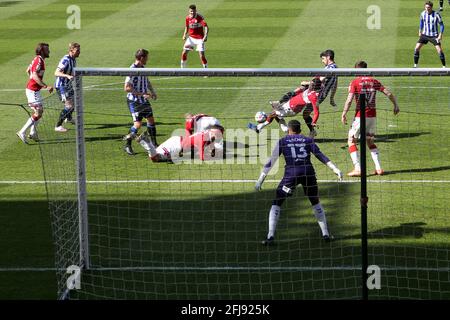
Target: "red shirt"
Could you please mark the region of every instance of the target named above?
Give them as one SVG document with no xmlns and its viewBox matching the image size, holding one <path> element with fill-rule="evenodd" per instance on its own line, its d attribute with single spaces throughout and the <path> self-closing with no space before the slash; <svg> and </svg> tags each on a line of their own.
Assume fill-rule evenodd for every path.
<svg viewBox="0 0 450 320">
<path fill-rule="evenodd" d="M 207 27 L 207 24 L 202 15 L 201 15 L 197 13 L 192 19 L 189 15 L 186 18 L 186 22 L 185 24 L 188 29 L 189 33 L 189 36 L 196 39 L 203 39 L 204 35 L 204 31 L 203 27 Z"/>
<path fill-rule="evenodd" d="M 376 91 L 384 91 L 384 86 L 377 80 L 371 77 L 363 76 L 357 78 L 352 81 L 349 87 L 349 93 L 355 94 L 356 102 L 356 112 L 355 117 L 360 117 L 360 99 L 359 94 L 366 93 L 366 117 L 376 117 Z"/>
<path fill-rule="evenodd" d="M 32 78 L 32 72 L 36 72 L 40 80 L 41 79 L 42 81 L 45 70 L 45 63 L 43 58 L 39 55 L 37 55 L 33 60 L 29 66 L 27 70 L 27 72 L 29 75 L 29 80 L 27 84 L 27 89 L 29 89 L 35 91 L 40 91 L 42 87 Z"/>
<path fill-rule="evenodd" d="M 296 113 L 298 113 L 302 111 L 305 106 L 309 103 L 311 103 L 313 107 L 314 115 L 313 120 L 313 124 L 317 124 L 316 123 L 319 117 L 319 110 L 317 105 L 318 95 L 318 94 L 320 94 L 315 91 L 311 91 L 308 89 L 304 91 L 299 91 L 297 95 L 293 97 L 289 100 L 289 105 L 292 110 Z"/>
<path fill-rule="evenodd" d="M 188 136 L 192 134 L 194 130 L 195 126 L 195 124 L 199 119 L 203 117 L 207 117 L 209 115 L 203 114 L 196 114 L 191 118 L 186 120 L 185 124 L 186 136 Z"/>
<path fill-rule="evenodd" d="M 183 138 L 182 141 L 182 150 L 186 150 L 192 147 L 196 148 L 199 152 L 200 159 L 204 161 L 204 148 L 211 143 L 209 133 L 208 131 L 203 131 Z"/>
</svg>

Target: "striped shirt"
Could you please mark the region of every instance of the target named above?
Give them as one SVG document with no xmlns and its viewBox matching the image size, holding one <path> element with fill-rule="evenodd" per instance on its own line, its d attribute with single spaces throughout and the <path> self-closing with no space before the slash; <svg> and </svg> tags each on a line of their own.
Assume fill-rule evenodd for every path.
<svg viewBox="0 0 450 320">
<path fill-rule="evenodd" d="M 73 71 L 76 66 L 76 59 L 72 57 L 69 55 L 65 55 L 60 61 L 57 67 L 57 70 L 67 75 L 73 75 Z M 70 80 L 65 77 L 56 77 L 55 88 L 60 89 L 58 88 L 64 87 L 62 88 L 71 87 Z"/>
<path fill-rule="evenodd" d="M 439 33 L 443 33 L 444 29 L 444 24 L 441 16 L 439 12 L 433 11 L 429 15 L 425 9 L 421 14 L 420 17 L 420 30 L 419 30 L 423 35 L 431 37 L 437 37 Z"/>
<path fill-rule="evenodd" d="M 149 92 L 149 81 L 147 77 L 148 76 L 129 76 L 125 78 L 125 83 L 130 83 L 132 86 L 135 92 L 143 94 Z M 127 95 L 127 99 L 136 102 L 140 104 L 146 103 L 149 101 L 146 99 L 141 95 L 137 96 L 135 95 L 131 92 L 130 91 Z M 137 66 L 136 64 L 132 64 L 129 68 L 144 68 L 144 66 Z"/>
<path fill-rule="evenodd" d="M 337 76 L 327 76 L 324 80 L 323 82 L 322 89 L 320 93 L 318 100 L 319 105 L 320 104 L 324 101 L 331 90 L 337 88 Z M 336 63 L 332 63 L 325 66 L 325 69 L 336 69 L 337 67 Z"/>
</svg>

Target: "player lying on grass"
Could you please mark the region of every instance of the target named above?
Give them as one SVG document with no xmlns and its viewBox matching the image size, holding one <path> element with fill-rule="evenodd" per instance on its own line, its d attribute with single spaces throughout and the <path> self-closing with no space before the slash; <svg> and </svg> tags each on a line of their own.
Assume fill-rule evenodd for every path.
<svg viewBox="0 0 450 320">
<path fill-rule="evenodd" d="M 270 101 L 273 110 L 264 122 L 257 125 L 249 123 L 247 127 L 254 130 L 258 133 L 275 119 L 280 125 L 282 131 L 287 132 L 288 128 L 284 119 L 286 117 L 292 117 L 301 112 L 305 121 L 305 122 L 310 130 L 310 137 L 314 137 L 317 133 L 315 129 L 317 121 L 319 117 L 318 97 L 321 89 L 321 82 L 319 78 L 314 78 L 309 82 L 302 82 L 301 86 L 291 92 L 286 93 L 279 101 Z M 312 110 L 314 113 L 314 118 L 310 117 Z"/>
<path fill-rule="evenodd" d="M 215 149 L 220 148 L 223 141 L 223 127 L 215 126 L 210 129 L 187 136 L 172 136 L 156 148 L 150 139 L 147 132 L 145 132 L 139 136 L 138 141 L 148 153 L 150 159 L 154 162 L 172 162 L 173 157 L 183 157 L 184 152 L 189 151 L 193 148 L 197 150 L 199 154 L 199 158 L 203 161 L 205 160 L 205 149 L 211 150 L 211 157 L 215 157 Z"/>
<path fill-rule="evenodd" d="M 329 242 L 332 238 L 329 233 L 325 213 L 319 199 L 319 194 L 315 171 L 310 159 L 312 153 L 320 161 L 328 166 L 338 177 L 341 182 L 343 174 L 320 150 L 312 138 L 309 138 L 300 134 L 301 130 L 300 122 L 296 120 L 291 120 L 288 124 L 288 135 L 280 139 L 274 149 L 271 157 L 265 165 L 255 186 L 255 190 L 261 190 L 261 187 L 267 175 L 281 154 L 285 159 L 285 171 L 283 177 L 276 190 L 276 197 L 273 201 L 269 214 L 269 229 L 267 237 L 262 243 L 265 245 L 269 245 L 273 244 L 276 227 L 280 214 L 281 206 L 287 198 L 292 195 L 297 185 L 301 184 L 304 192 L 308 198 L 313 208 L 314 213 L 322 232 L 323 239 Z"/>
<path fill-rule="evenodd" d="M 207 130 L 215 126 L 220 127 L 224 130 L 220 123 L 220 121 L 214 117 L 204 114 L 195 114 L 187 113 L 185 116 L 185 128 L 187 136 L 191 135 L 195 133 Z"/>
</svg>

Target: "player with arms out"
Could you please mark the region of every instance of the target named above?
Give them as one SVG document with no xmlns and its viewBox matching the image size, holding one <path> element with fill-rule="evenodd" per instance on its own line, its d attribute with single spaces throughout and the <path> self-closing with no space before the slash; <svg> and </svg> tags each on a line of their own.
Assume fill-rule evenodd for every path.
<svg viewBox="0 0 450 320">
<path fill-rule="evenodd" d="M 276 190 L 276 197 L 273 201 L 269 214 L 269 228 L 267 237 L 262 243 L 265 245 L 270 245 L 274 243 L 274 238 L 277 224 L 280 216 L 281 206 L 287 198 L 291 196 L 298 185 L 301 184 L 304 192 L 312 205 L 314 214 L 317 220 L 322 233 L 322 236 L 325 241 L 329 241 L 333 238 L 329 233 L 325 212 L 319 199 L 319 194 L 315 171 L 310 159 L 312 153 L 320 161 L 328 166 L 338 177 L 340 182 L 342 179 L 342 173 L 320 150 L 312 138 L 301 135 L 301 126 L 299 121 L 295 120 L 291 120 L 288 124 L 288 134 L 279 140 L 273 151 L 270 159 L 265 165 L 255 186 L 255 190 L 261 190 L 262 185 L 267 175 L 281 154 L 285 159 L 285 169 L 283 177 Z"/>
<path fill-rule="evenodd" d="M 73 104 L 74 92 L 72 82 L 74 69 L 76 66 L 76 58 L 78 58 L 80 54 L 80 44 L 76 43 L 69 43 L 69 50 L 68 54 L 63 57 L 60 61 L 55 72 L 56 80 L 55 87 L 61 101 L 64 105 L 64 108 L 61 112 L 58 120 L 55 127 L 55 131 L 60 132 L 65 132 L 68 130 L 62 126 L 63 122 L 66 121 L 75 124 L 72 118 L 72 114 L 74 109 L 74 102 Z"/>
<path fill-rule="evenodd" d="M 42 99 L 40 90 L 43 88 L 48 90 L 49 94 L 53 92 L 53 87 L 47 85 L 43 82 L 43 78 L 45 71 L 45 59 L 48 58 L 50 53 L 49 44 L 45 43 L 39 43 L 35 50 L 36 56 L 28 67 L 26 71 L 29 76 L 29 80 L 26 89 L 26 94 L 29 105 L 33 112 L 31 116 L 27 121 L 20 131 L 16 133 L 23 143 L 27 143 L 26 131 L 30 128 L 29 138 L 33 140 L 38 141 L 37 131 L 36 128 L 44 111 L 42 103 Z"/>
<path fill-rule="evenodd" d="M 199 53 L 199 55 L 203 68 L 208 68 L 207 60 L 205 56 L 205 43 L 207 39 L 209 28 L 203 16 L 197 12 L 196 5 L 193 4 L 189 6 L 189 13 L 185 20 L 185 27 L 182 39 L 185 41 L 184 46 L 181 57 L 181 69 L 186 67 L 188 53 L 195 48 Z"/>
<path fill-rule="evenodd" d="M 157 147 L 148 139 L 148 134 L 145 133 L 140 136 L 138 140 L 141 145 L 148 153 L 150 159 L 154 162 L 172 162 L 173 157 L 182 157 L 185 150 L 191 150 L 192 147 L 199 152 L 199 157 L 203 162 L 205 159 L 205 149 L 209 146 L 222 141 L 223 127 L 218 126 L 214 126 L 209 129 L 204 131 L 198 132 L 188 136 L 172 136 Z M 213 152 L 214 148 L 213 147 L 211 156 L 214 157 Z"/>
<path fill-rule="evenodd" d="M 317 134 L 315 129 L 317 121 L 319 117 L 318 98 L 321 88 L 321 81 L 318 77 L 312 79 L 309 83 L 302 82 L 302 85 L 291 93 L 287 93 L 280 101 L 271 101 L 273 111 L 270 113 L 265 121 L 256 125 L 251 123 L 248 124 L 248 128 L 254 130 L 258 133 L 265 127 L 270 124 L 275 120 L 280 123 L 280 127 L 283 132 L 287 132 L 288 128 L 284 119 L 286 117 L 292 117 L 303 111 L 302 115 L 310 131 L 310 136 L 313 137 Z M 314 118 L 310 117 L 312 110 L 314 113 Z"/>
<path fill-rule="evenodd" d="M 418 66 L 420 55 L 420 50 L 426 43 L 430 42 L 434 45 L 437 52 L 441 61 L 443 67 L 444 69 L 446 65 L 444 52 L 443 52 L 441 43 L 442 37 L 444 30 L 444 25 L 441 14 L 433 10 L 433 4 L 430 0 L 425 3 L 425 10 L 421 13 L 420 17 L 419 40 L 417 41 L 414 53 L 414 69 Z"/>
<path fill-rule="evenodd" d="M 348 96 L 344 106 L 341 118 L 342 123 L 346 125 L 347 121 L 346 115 L 351 106 L 353 99 L 356 99 L 356 113 L 350 130 L 348 134 L 348 143 L 349 151 L 354 167 L 352 171 L 348 173 L 348 176 L 357 177 L 361 176 L 361 170 L 359 160 L 357 144 L 357 139 L 360 138 L 360 99 L 359 94 L 366 93 L 366 140 L 376 169 L 374 174 L 383 175 L 384 171 L 381 167 L 378 149 L 374 143 L 376 127 L 376 95 L 377 91 L 384 93 L 394 105 L 393 112 L 396 116 L 399 112 L 399 108 L 395 96 L 377 80 L 372 77 L 366 76 L 359 76 L 350 83 Z M 367 68 L 367 63 L 364 61 L 359 61 L 355 64 L 355 68 Z"/>
<path fill-rule="evenodd" d="M 124 89 L 127 93 L 127 102 L 129 110 L 132 116 L 133 122 L 128 134 L 124 138 L 125 142 L 124 151 L 131 156 L 135 154 L 132 148 L 132 140 L 136 138 L 141 127 L 143 118 L 145 118 L 147 122 L 147 130 L 154 145 L 157 145 L 156 138 L 156 130 L 155 121 L 153 115 L 153 111 L 149 99 L 157 100 L 157 96 L 147 76 L 128 76 L 125 80 Z M 129 68 L 144 68 L 148 60 L 149 52 L 144 49 L 139 49 L 135 54 L 135 61 Z"/>
</svg>

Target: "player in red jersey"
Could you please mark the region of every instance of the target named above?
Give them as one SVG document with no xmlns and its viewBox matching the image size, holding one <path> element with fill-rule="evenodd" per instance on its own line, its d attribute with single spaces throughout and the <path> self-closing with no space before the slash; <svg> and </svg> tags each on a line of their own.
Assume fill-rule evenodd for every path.
<svg viewBox="0 0 450 320">
<path fill-rule="evenodd" d="M 26 131 L 31 127 L 29 136 L 27 137 L 36 141 L 38 140 L 36 129 L 36 127 L 43 113 L 42 99 L 40 91 L 42 88 L 47 89 L 49 93 L 53 93 L 53 87 L 48 85 L 43 82 L 43 78 L 45 70 L 45 59 L 49 57 L 50 52 L 48 43 L 39 43 L 35 50 L 36 56 L 26 70 L 29 76 L 29 80 L 27 84 L 26 93 L 28 104 L 33 111 L 32 116 L 27 121 L 20 131 L 15 134 L 25 143 L 27 143 Z"/>
<path fill-rule="evenodd" d="M 184 46 L 181 57 L 181 68 L 185 68 L 186 66 L 188 52 L 195 48 L 199 53 L 203 68 L 207 68 L 207 60 L 205 56 L 205 43 L 207 39 L 209 28 L 203 16 L 197 13 L 196 5 L 189 5 L 189 14 L 186 18 L 185 27 L 182 39 L 185 41 Z M 188 33 L 190 35 L 187 37 Z"/>
<path fill-rule="evenodd" d="M 205 149 L 209 146 L 222 141 L 223 135 L 223 127 L 216 126 L 204 131 L 198 132 L 188 136 L 172 136 L 156 148 L 155 147 L 150 140 L 147 133 L 145 131 L 138 139 L 139 142 L 149 154 L 149 158 L 154 162 L 172 162 L 173 158 L 179 157 L 179 158 L 183 157 L 184 151 L 190 151 L 192 147 L 198 151 L 199 157 L 202 161 L 205 160 Z M 211 156 L 214 157 L 214 146 L 211 150 Z"/>
<path fill-rule="evenodd" d="M 266 126 L 270 124 L 274 120 L 280 123 L 281 130 L 287 133 L 288 129 L 284 117 L 291 117 L 296 115 L 301 112 L 305 121 L 310 129 L 310 137 L 313 137 L 317 134 L 314 127 L 316 127 L 319 116 L 318 98 L 321 88 L 321 80 L 317 77 L 312 79 L 309 83 L 302 82 L 302 85 L 293 92 L 288 98 L 288 100 L 280 100 L 286 102 L 274 101 L 270 101 L 273 111 L 270 113 L 265 122 L 256 125 L 249 123 L 247 127 L 254 130 L 258 133 Z M 314 111 L 314 117 L 311 119 L 310 115 L 312 111 Z M 312 120 L 310 124 L 308 118 Z"/>
<path fill-rule="evenodd" d="M 213 127 L 222 127 L 219 120 L 214 117 L 210 116 L 206 114 L 195 114 L 187 113 L 185 116 L 185 124 L 186 136 L 188 136 L 198 132 L 207 130 Z"/>
<path fill-rule="evenodd" d="M 394 105 L 393 112 L 396 116 L 399 112 L 399 108 L 395 96 L 377 80 L 372 77 L 366 76 L 360 76 L 353 80 L 349 87 L 349 93 L 342 113 L 341 120 L 343 124 L 347 124 L 347 120 L 346 115 L 350 108 L 354 97 L 356 101 L 356 114 L 348 134 L 348 143 L 350 155 L 355 169 L 348 173 L 348 176 L 360 176 L 361 172 L 358 154 L 357 140 L 360 136 L 360 109 L 359 94 L 366 93 L 366 138 L 369 149 L 376 168 L 374 174 L 382 175 L 384 172 L 380 165 L 378 148 L 374 143 L 374 139 L 376 127 L 376 92 L 379 91 L 384 93 Z M 367 68 L 367 63 L 363 61 L 359 61 L 355 64 L 355 68 Z"/>
</svg>

